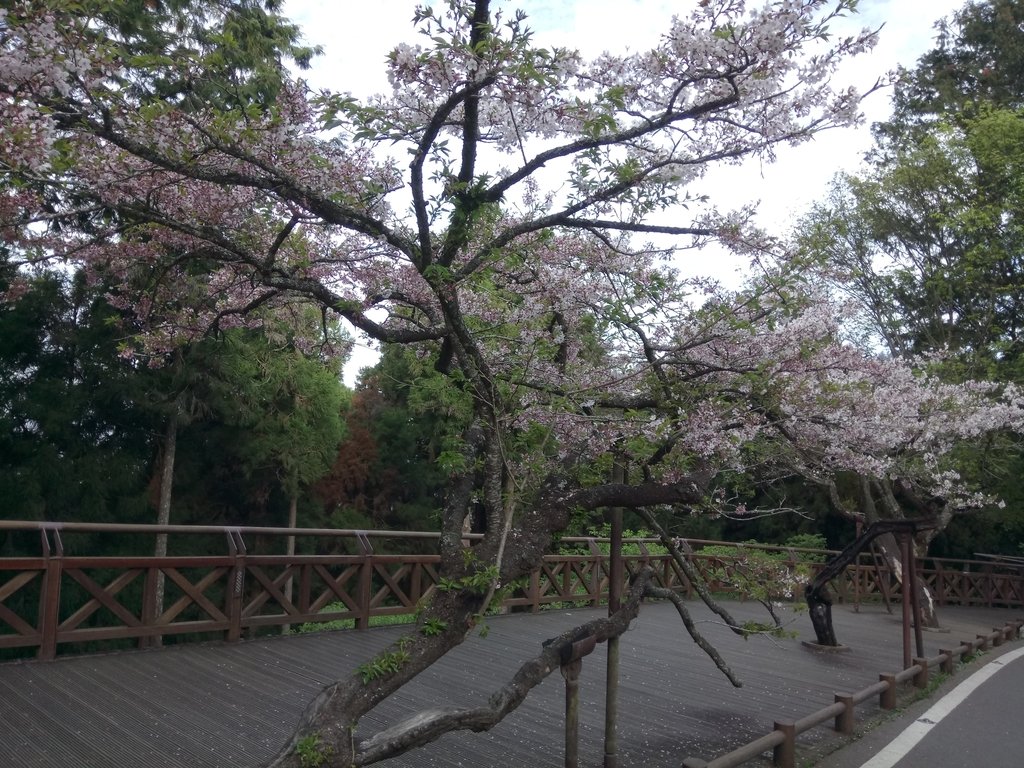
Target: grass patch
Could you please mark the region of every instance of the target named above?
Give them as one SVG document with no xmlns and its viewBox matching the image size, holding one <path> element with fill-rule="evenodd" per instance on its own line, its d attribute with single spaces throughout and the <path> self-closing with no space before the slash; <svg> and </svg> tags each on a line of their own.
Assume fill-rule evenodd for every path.
<svg viewBox="0 0 1024 768">
<path fill-rule="evenodd" d="M 322 622 L 306 622 L 293 629 L 291 634 L 302 634 L 314 632 L 353 629 L 356 625 L 355 619 L 337 619 L 332 621 Z M 400 614 L 376 616 L 369 617 L 369 627 L 375 627 L 394 626 L 411 624 L 415 622 L 415 616 L 413 612 Z M 346 607 L 344 603 L 339 602 L 328 605 L 320 613 L 335 613 L 345 611 Z"/>
</svg>

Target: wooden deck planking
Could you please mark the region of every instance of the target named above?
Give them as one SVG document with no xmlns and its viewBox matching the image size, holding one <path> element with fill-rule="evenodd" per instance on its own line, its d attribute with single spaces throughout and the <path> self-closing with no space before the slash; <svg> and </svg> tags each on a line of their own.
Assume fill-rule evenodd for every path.
<svg viewBox="0 0 1024 768">
<path fill-rule="evenodd" d="M 242 768 L 259 765 L 284 741 L 305 705 L 321 686 L 373 655 L 398 634 L 398 629 L 384 629 L 263 639 L 232 645 L 214 644 L 0 665 L 0 764 L 14 768 Z M 745 685 L 735 690 L 687 636 L 670 605 L 646 605 L 635 628 L 622 637 L 619 719 L 620 766 L 677 766 L 688 756 L 712 757 L 767 733 L 774 719 L 797 719 L 832 702 L 834 692 L 863 688 L 902 666 L 900 617 L 874 605 L 857 615 L 845 606 L 835 609 L 836 635 L 853 650 L 845 653 L 811 652 L 798 641 L 814 637 L 806 614 L 794 617 L 795 639 L 741 638 L 722 627 L 706 609 L 694 603 L 690 607 L 708 639 L 716 645 Z M 595 614 L 590 609 L 493 618 L 486 639 L 475 635 L 363 721 L 371 730 L 427 706 L 478 705 L 548 638 Z M 449 734 L 428 747 L 384 763 L 389 766 L 527 766 L 537 768 L 562 766 L 564 687 L 557 671 L 531 694 L 524 705 L 488 734 Z M 582 662 L 580 764 L 600 765 L 602 752 L 605 645 Z M 925 633 L 927 655 L 1016 617 L 1016 612 L 960 608 L 941 611 L 950 634 Z M 826 726 L 800 737 L 802 746 L 834 737 Z M 758 616 L 755 604 L 729 605 L 740 621 Z M 870 713 L 875 705 L 866 701 L 857 712 Z"/>
</svg>

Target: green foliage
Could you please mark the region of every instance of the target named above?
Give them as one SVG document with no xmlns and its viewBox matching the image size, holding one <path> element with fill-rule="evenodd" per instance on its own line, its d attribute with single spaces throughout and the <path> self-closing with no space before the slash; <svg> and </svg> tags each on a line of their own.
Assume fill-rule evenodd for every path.
<svg viewBox="0 0 1024 768">
<path fill-rule="evenodd" d="M 751 620 L 743 623 L 740 627 L 744 641 L 755 635 L 765 635 L 778 638 L 794 638 L 798 636 L 798 632 L 785 630 L 780 626 L 773 624 Z"/>
<path fill-rule="evenodd" d="M 810 563 L 823 561 L 823 554 L 761 549 L 761 543 L 754 541 L 748 541 L 734 545 L 716 545 L 703 547 L 698 553 L 702 558 L 714 560 L 714 564 L 706 568 L 706 578 L 709 583 L 718 583 L 726 590 L 735 594 L 741 599 L 751 599 L 766 603 L 800 599 L 800 591 L 811 575 Z M 789 542 L 789 546 L 804 546 L 803 542 L 823 545 L 824 538 L 816 535 L 798 535 Z"/>
<path fill-rule="evenodd" d="M 244 471 L 250 475 L 269 474 L 276 477 L 287 494 L 294 495 L 323 476 L 331 466 L 345 430 L 342 414 L 350 399 L 349 393 L 339 384 L 336 371 L 316 359 L 303 355 L 293 347 L 274 347 L 262 336 L 238 331 L 229 332 L 209 360 L 211 402 L 235 437 L 230 441 Z"/>
<path fill-rule="evenodd" d="M 363 372 L 348 415 L 347 435 L 329 472 L 317 486 L 317 493 L 328 506 L 362 516 L 373 527 L 419 530 L 435 529 L 450 473 L 465 464 L 461 444 L 461 431 L 468 419 L 465 393 L 436 371 L 437 359 L 420 359 L 400 346 L 385 347 L 379 364 Z"/>
<path fill-rule="evenodd" d="M 874 127 L 881 150 L 914 143 L 938 121 L 976 118 L 981 111 L 992 106 L 1017 110 L 1024 106 L 1024 41 L 1019 31 L 1024 21 L 1024 4 L 1019 0 L 972 0 L 940 25 L 935 46 L 920 58 L 913 69 L 903 73 L 894 90 L 892 119 Z"/>
<path fill-rule="evenodd" d="M 465 576 L 457 578 L 442 577 L 438 580 L 437 588 L 442 591 L 457 591 L 464 590 L 472 594 L 486 594 L 499 577 L 499 570 L 497 565 L 492 564 L 485 567 L 479 568 Z"/>
<path fill-rule="evenodd" d="M 319 734 L 312 734 L 299 739 L 296 745 L 296 752 L 299 758 L 301 768 L 319 768 L 324 765 L 334 752 L 333 747 L 321 744 L 321 738 Z"/>
<path fill-rule="evenodd" d="M 174 413 L 179 420 L 172 519 L 179 522 L 283 523 L 289 497 L 297 492 L 300 510 L 311 518 L 321 513 L 303 489 L 331 464 L 343 426 L 340 415 L 348 396 L 330 363 L 301 355 L 281 337 L 274 345 L 255 331 L 235 330 L 184 349 L 167 366 L 151 368 L 120 356 L 120 345 L 133 328 L 131 317 L 115 311 L 104 298 L 105 286 L 90 286 L 82 274 L 66 275 L 40 273 L 19 301 L 0 306 L 0 492 L 5 500 L 5 516 L 12 518 L 136 523 L 153 521 L 165 426 Z M 14 273 L 0 264 L 0 291 Z"/>
<path fill-rule="evenodd" d="M 871 342 L 900 357 L 943 355 L 942 363 L 929 365 L 931 372 L 954 384 L 976 378 L 1024 384 L 1024 225 L 1024 41 L 1024 4 L 1019 0 L 988 0 L 968 3 L 940 26 L 935 46 L 898 80 L 894 93 L 892 119 L 875 126 L 876 143 L 869 166 L 859 175 L 838 178 L 829 199 L 816 206 L 800 227 L 799 241 L 806 253 L 822 259 L 837 278 L 836 288 L 858 300 L 864 310 L 860 332 Z M 935 543 L 937 553 L 969 557 L 973 551 L 1019 552 L 1021 505 L 1019 435 L 993 434 L 982 440 L 962 443 L 951 456 L 947 467 L 983 491 L 1008 502 L 1009 511 L 990 509 L 980 514 L 984 522 L 958 521 L 949 534 L 940 534 Z"/>
<path fill-rule="evenodd" d="M 822 550 L 827 549 L 827 543 L 824 535 L 816 533 L 800 533 L 789 537 L 783 546 L 799 549 Z M 827 556 L 823 553 L 797 552 L 798 559 L 802 562 L 824 562 Z"/>
<path fill-rule="evenodd" d="M 409 659 L 409 654 L 405 649 L 400 647 L 393 651 L 383 652 L 372 660 L 361 665 L 357 669 L 363 683 L 367 684 L 376 679 L 395 674 Z"/>
<path fill-rule="evenodd" d="M 431 617 L 424 621 L 424 622 L 419 631 L 426 636 L 437 636 L 444 632 L 448 626 L 446 622 L 435 617 Z"/>
<path fill-rule="evenodd" d="M 286 60 L 306 69 L 319 50 L 301 44 L 299 28 L 279 14 L 280 4 L 275 0 L 242 0 L 230 3 L 212 3 L 201 0 L 164 0 L 157 2 L 142 0 L 87 0 L 80 3 L 79 14 L 90 17 L 109 48 L 133 68 L 134 77 L 131 86 L 137 98 L 144 102 L 167 102 L 181 104 L 198 104 L 209 101 L 236 108 L 255 104 L 270 105 L 281 89 Z M 177 70 L 170 64 L 188 62 L 191 66 L 186 70 Z M 185 77 L 183 71 L 202 74 Z"/>
<path fill-rule="evenodd" d="M 656 539 L 656 535 L 646 529 L 624 529 L 622 552 L 623 556 L 642 556 L 644 553 L 638 541 L 627 541 L 627 539 Z M 593 526 L 581 535 L 598 539 L 609 539 L 611 535 L 611 523 L 605 522 L 597 526 Z M 667 547 L 655 541 L 645 541 L 644 546 L 650 556 L 664 555 L 668 553 Z M 573 544 L 571 545 L 560 545 L 559 550 L 560 554 L 590 554 L 589 548 L 584 545 Z M 610 541 L 595 541 L 596 546 L 603 555 L 610 555 Z"/>
<path fill-rule="evenodd" d="M 147 515 L 150 464 L 160 423 L 146 404 L 146 392 L 161 387 L 162 372 L 135 369 L 118 358 L 119 317 L 80 274 L 71 276 L 44 272 L 31 281 L 27 293 L 16 303 L 0 303 L 0 492 L 4 501 L 4 516 L 13 519 L 35 519 L 142 522 Z M 15 271 L 0 260 L 0 291 L 5 290 Z"/>
<path fill-rule="evenodd" d="M 292 634 L 300 634 L 323 631 L 330 631 L 354 629 L 356 625 L 355 619 L 336 619 L 331 621 L 321 622 L 306 622 L 292 630 Z M 417 620 L 414 613 L 396 614 L 370 617 L 368 623 L 369 627 L 396 626 L 409 624 Z M 328 605 L 320 612 L 326 614 L 344 612 L 348 610 L 348 606 L 340 601 Z"/>
</svg>

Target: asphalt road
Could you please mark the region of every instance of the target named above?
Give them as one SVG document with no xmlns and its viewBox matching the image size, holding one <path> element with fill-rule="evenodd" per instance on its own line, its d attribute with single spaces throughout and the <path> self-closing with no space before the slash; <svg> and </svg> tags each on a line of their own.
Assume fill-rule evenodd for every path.
<svg viewBox="0 0 1024 768">
<path fill-rule="evenodd" d="M 989 768 L 1024 768 L 1024 647 L 1001 652 L 992 651 L 981 659 L 978 668 L 966 675 L 962 672 L 948 682 L 933 696 L 908 708 L 902 715 L 869 732 L 859 740 L 820 761 L 817 768 L 973 768 L 980 765 Z"/>
</svg>

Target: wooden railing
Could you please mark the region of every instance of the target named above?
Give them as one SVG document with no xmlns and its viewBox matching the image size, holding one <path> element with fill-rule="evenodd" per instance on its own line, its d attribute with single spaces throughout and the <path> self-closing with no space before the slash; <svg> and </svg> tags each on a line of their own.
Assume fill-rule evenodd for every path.
<svg viewBox="0 0 1024 768">
<path fill-rule="evenodd" d="M 411 613 L 438 583 L 437 533 L 207 526 L 144 526 L 0 521 L 0 535 L 38 538 L 38 556 L 0 558 L 0 649 L 24 649 L 44 659 L 53 659 L 59 648 L 98 648 L 97 643 L 129 640 L 145 648 L 158 638 L 182 636 L 218 637 L 231 641 L 273 627 L 349 619 L 356 628 L 368 628 L 373 617 Z M 561 544 L 580 546 L 582 554 L 546 556 L 541 567 L 507 593 L 502 602 L 503 610 L 538 610 L 546 606 L 600 604 L 608 595 L 609 565 L 599 539 L 565 538 Z M 1024 583 L 1019 566 L 980 561 L 933 560 L 923 562 L 920 574 L 940 603 L 1024 608 Z M 833 584 L 839 600 L 868 600 L 882 596 L 898 598 L 900 588 L 887 568 L 861 560 Z M 638 553 L 625 557 L 626 579 L 644 562 L 653 565 L 657 584 L 692 595 L 692 586 L 667 555 L 652 554 L 654 539 L 630 540 Z M 711 582 L 712 590 L 729 590 L 729 585 L 714 582 L 714 574 L 730 570 L 735 558 L 700 553 L 704 547 L 723 543 L 691 540 L 691 561 Z M 222 554 L 147 556 L 157 534 L 167 534 L 174 542 L 208 551 L 223 547 Z M 95 547 L 93 536 L 130 548 L 130 554 L 97 556 L 79 550 Z M 798 568 L 807 555 L 828 553 L 746 545 L 752 549 L 786 553 L 787 567 Z M 290 556 L 279 554 L 287 536 L 295 536 L 307 551 Z M 157 582 L 162 574 L 165 587 L 163 605 L 157 606 Z M 418 546 L 420 554 L 396 554 Z"/>
<path fill-rule="evenodd" d="M 951 650 L 942 650 L 933 658 L 914 658 L 913 664 L 894 674 L 879 673 L 879 682 L 855 692 L 838 692 L 834 694 L 834 703 L 796 720 L 774 721 L 772 731 L 749 743 L 709 761 L 691 756 L 682 762 L 683 768 L 736 768 L 754 760 L 763 765 L 761 757 L 767 750 L 772 750 L 772 765 L 776 768 L 796 768 L 796 737 L 818 726 L 831 722 L 835 732 L 851 737 L 855 729 L 857 706 L 878 696 L 878 710 L 889 711 L 897 707 L 899 685 L 911 682 L 916 689 L 926 689 L 929 684 L 930 670 L 939 670 L 942 674 L 953 675 L 957 661 L 964 663 L 976 652 L 987 650 L 990 646 L 999 646 L 1008 641 L 1019 639 L 1024 621 L 1010 621 L 988 633 L 963 642 Z"/>
</svg>

